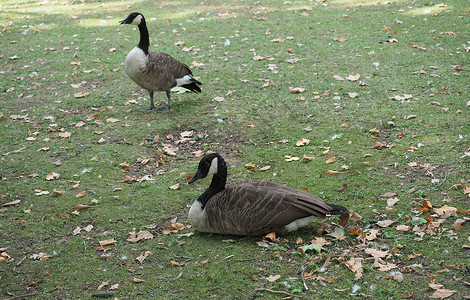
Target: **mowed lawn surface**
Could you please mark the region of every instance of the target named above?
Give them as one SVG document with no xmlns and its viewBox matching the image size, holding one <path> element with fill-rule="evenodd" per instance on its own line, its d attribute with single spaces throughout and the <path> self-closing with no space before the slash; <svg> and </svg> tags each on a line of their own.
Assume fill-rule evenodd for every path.
<svg viewBox="0 0 470 300">
<path fill-rule="evenodd" d="M 0 142 L 0 299 L 50 299 L 108 297 L 123 299 L 197 299 L 301 298 L 338 299 L 355 296 L 377 299 L 463 299 L 470 294 L 469 234 L 470 169 L 469 4 L 463 0 L 438 2 L 420 1 L 164 1 L 159 3 L 139 1 L 3 1 L 0 5 Z M 190 206 L 210 183 L 208 178 L 190 186 L 186 182 L 194 173 L 202 155 L 211 151 L 221 152 L 228 164 L 229 179 L 265 179 L 306 191 L 351 210 L 351 220 L 342 227 L 337 216 L 317 221 L 288 236 L 250 238 L 195 233 L 186 219 Z M 150 36 L 150 50 L 165 52 L 190 66 L 195 77 L 203 83 L 201 94 L 173 92 L 173 111 L 165 114 L 139 112 L 150 104 L 148 92 L 139 88 L 124 72 L 124 58 L 139 41 L 138 27 L 118 23 L 134 10 L 145 14 Z M 156 103 L 163 102 L 157 109 L 165 106 L 166 94 L 155 92 Z"/>
</svg>

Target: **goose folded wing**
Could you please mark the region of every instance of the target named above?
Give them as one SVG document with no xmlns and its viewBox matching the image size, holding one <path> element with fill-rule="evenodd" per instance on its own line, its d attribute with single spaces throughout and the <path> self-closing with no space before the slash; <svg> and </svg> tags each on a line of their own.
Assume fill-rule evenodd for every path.
<svg viewBox="0 0 470 300">
<path fill-rule="evenodd" d="M 149 58 L 147 68 L 149 73 L 158 73 L 162 74 L 173 81 L 178 78 L 182 78 L 186 75 L 192 74 L 188 66 L 165 53 L 159 52 L 149 52 Z M 176 82 L 173 83 L 176 84 Z"/>
<path fill-rule="evenodd" d="M 229 185 L 224 190 L 215 196 L 212 200 L 216 200 L 206 206 L 207 214 L 210 218 L 209 221 L 213 227 L 223 228 L 226 233 L 249 235 L 257 235 L 267 233 L 271 231 L 282 232 L 284 226 L 298 219 L 314 215 L 323 218 L 330 208 L 323 200 L 308 193 L 265 181 L 247 181 Z"/>
</svg>

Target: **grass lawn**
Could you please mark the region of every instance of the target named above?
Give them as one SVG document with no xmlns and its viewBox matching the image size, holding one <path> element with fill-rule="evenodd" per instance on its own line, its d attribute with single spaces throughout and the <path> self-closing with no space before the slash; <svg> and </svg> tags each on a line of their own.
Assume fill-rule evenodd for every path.
<svg viewBox="0 0 470 300">
<path fill-rule="evenodd" d="M 380 299 L 463 299 L 470 294 L 470 241 L 468 232 L 470 208 L 470 65 L 470 6 L 467 0 L 429 1 L 308 0 L 239 1 L 24 1 L 3 0 L 0 6 L 1 43 L 0 56 L 0 299 L 49 299 L 107 297 L 122 299 L 208 299 L 292 298 L 339 299 L 353 296 Z M 208 178 L 189 186 L 186 179 L 195 173 L 201 155 L 210 151 L 220 152 L 229 164 L 229 180 L 252 178 L 270 180 L 316 194 L 328 202 L 340 204 L 351 210 L 349 223 L 341 227 L 337 216 L 317 221 L 296 232 L 273 239 L 200 234 L 191 229 L 186 217 L 190 206 L 209 184 Z M 174 110 L 168 114 L 139 112 L 150 104 L 148 92 L 139 88 L 124 72 L 124 58 L 139 41 L 138 27 L 118 23 L 134 10 L 145 14 L 150 35 L 150 51 L 163 51 L 191 66 L 194 76 L 203 83 L 201 94 L 173 92 Z M 167 99 L 164 93 L 155 92 L 156 104 Z"/>
</svg>

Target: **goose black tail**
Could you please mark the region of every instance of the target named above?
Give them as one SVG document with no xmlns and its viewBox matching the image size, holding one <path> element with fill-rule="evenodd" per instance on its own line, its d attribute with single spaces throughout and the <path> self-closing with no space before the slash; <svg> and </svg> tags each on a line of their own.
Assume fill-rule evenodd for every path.
<svg viewBox="0 0 470 300">
<path fill-rule="evenodd" d="M 196 93 L 200 93 L 201 91 L 200 87 L 197 85 L 202 85 L 202 83 L 195 79 L 191 79 L 194 80 L 194 81 L 188 84 L 182 85 L 181 87 L 185 88 L 191 91 Z"/>
<path fill-rule="evenodd" d="M 333 204 L 327 204 L 332 208 L 332 212 L 331 210 L 330 214 L 334 215 L 349 216 L 349 210 L 342 206 Z"/>
</svg>

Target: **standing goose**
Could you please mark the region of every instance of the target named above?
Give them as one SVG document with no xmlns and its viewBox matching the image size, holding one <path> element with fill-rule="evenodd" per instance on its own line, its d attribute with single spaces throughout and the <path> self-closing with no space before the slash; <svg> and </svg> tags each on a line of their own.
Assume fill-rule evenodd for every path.
<svg viewBox="0 0 470 300">
<path fill-rule="evenodd" d="M 189 181 L 190 184 L 209 175 L 213 175 L 210 186 L 191 206 L 188 217 L 189 221 L 195 229 L 202 232 L 252 236 L 264 235 L 273 231 L 280 235 L 294 231 L 309 224 L 314 219 L 318 217 L 323 218 L 328 215 L 340 215 L 344 218 L 350 214 L 347 209 L 339 205 L 329 204 L 318 197 L 304 191 L 294 189 L 268 181 L 256 180 L 250 180 L 236 181 L 226 186 L 227 169 L 224 159 L 217 153 L 205 155 L 200 161 L 197 172 Z"/>
<path fill-rule="evenodd" d="M 135 12 L 129 15 L 126 19 L 120 21 L 120 24 L 132 24 L 138 26 L 140 34 L 140 40 L 138 45 L 130 51 L 125 60 L 125 71 L 131 79 L 141 87 L 149 91 L 150 97 L 150 108 L 141 110 L 147 112 L 155 110 L 153 98 L 154 91 L 165 91 L 168 99 L 168 107 L 159 112 L 169 112 L 171 109 L 171 103 L 170 90 L 174 87 L 182 87 L 197 93 L 201 92 L 199 85 L 203 84 L 192 77 L 192 73 L 188 66 L 173 58 L 167 54 L 160 52 L 149 52 L 149 35 L 144 16 L 141 13 Z"/>
</svg>

